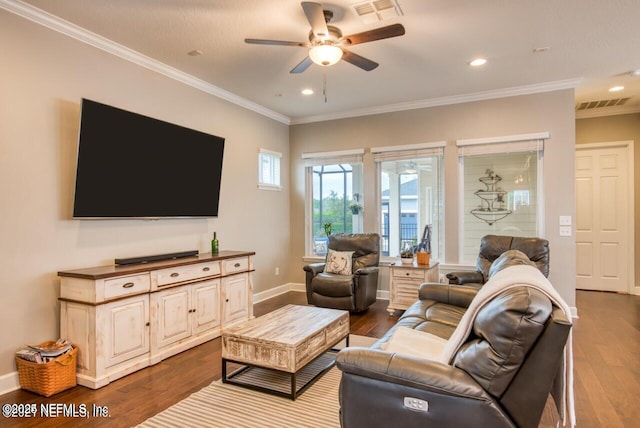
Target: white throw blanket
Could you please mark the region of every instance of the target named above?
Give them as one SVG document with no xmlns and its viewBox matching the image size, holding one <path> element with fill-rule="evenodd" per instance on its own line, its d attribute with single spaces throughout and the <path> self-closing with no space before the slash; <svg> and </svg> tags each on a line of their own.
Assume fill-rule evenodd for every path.
<svg viewBox="0 0 640 428">
<path fill-rule="evenodd" d="M 524 286 L 534 288 L 544 294 L 571 319 L 571 311 L 569 307 L 551 284 L 537 268 L 527 265 L 519 265 L 509 267 L 498 272 L 482 287 L 472 301 L 457 327 L 445 345 L 440 359 L 443 363 L 451 365 L 454 357 L 460 347 L 468 337 L 470 333 L 477 314 L 484 306 L 499 294 L 511 288 Z M 572 334 L 570 330 L 564 352 L 563 393 L 561 399 L 563 425 L 566 426 L 568 420 L 570 427 L 574 427 L 576 423 L 574 403 L 573 378 Z"/>
</svg>

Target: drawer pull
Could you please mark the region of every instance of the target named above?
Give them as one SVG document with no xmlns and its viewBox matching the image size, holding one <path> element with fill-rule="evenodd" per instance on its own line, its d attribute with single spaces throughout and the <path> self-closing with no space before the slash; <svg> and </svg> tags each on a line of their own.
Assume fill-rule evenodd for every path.
<svg viewBox="0 0 640 428">
<path fill-rule="evenodd" d="M 242 265 L 239 263 L 235 263 L 234 266 L 236 268 L 238 268 Z"/>
<path fill-rule="evenodd" d="M 130 288 L 134 287 L 135 284 L 132 282 L 128 282 L 124 284 L 123 283 L 122 287 L 128 289 L 126 288 Z"/>
<path fill-rule="evenodd" d="M 172 272 L 170 276 L 173 278 L 178 277 L 179 275 L 179 273 L 175 272 L 173 274 Z"/>
<path fill-rule="evenodd" d="M 210 271 L 210 268 L 209 267 L 205 267 L 202 269 L 205 273 L 206 272 Z"/>
</svg>

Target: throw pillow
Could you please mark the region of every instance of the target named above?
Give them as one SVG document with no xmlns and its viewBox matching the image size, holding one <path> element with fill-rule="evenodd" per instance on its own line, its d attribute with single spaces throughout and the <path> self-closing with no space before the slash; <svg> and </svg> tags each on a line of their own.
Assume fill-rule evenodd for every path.
<svg viewBox="0 0 640 428">
<path fill-rule="evenodd" d="M 337 251 L 329 249 L 327 255 L 324 273 L 332 273 L 342 275 L 352 275 L 352 257 L 355 251 Z"/>
</svg>

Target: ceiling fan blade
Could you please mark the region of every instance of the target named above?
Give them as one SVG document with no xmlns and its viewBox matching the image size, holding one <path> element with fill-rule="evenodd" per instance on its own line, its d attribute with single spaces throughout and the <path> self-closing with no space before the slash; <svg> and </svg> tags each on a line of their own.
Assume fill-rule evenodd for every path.
<svg viewBox="0 0 640 428">
<path fill-rule="evenodd" d="M 343 54 L 342 59 L 366 71 L 370 71 L 378 67 L 379 64 L 366 58 L 349 51 L 343 48 Z"/>
<path fill-rule="evenodd" d="M 313 2 L 302 2 L 301 4 L 305 14 L 311 26 L 313 34 L 317 37 L 324 39 L 329 35 L 323 9 L 321 4 Z"/>
<path fill-rule="evenodd" d="M 301 42 L 283 41 L 277 40 L 255 39 L 248 38 L 243 41 L 249 44 L 272 45 L 287 46 L 293 46 L 308 47 L 311 45 L 307 42 Z"/>
<path fill-rule="evenodd" d="M 295 74 L 304 72 L 312 63 L 311 57 L 307 56 L 289 72 L 292 74 Z"/>
<path fill-rule="evenodd" d="M 392 25 L 383 27 L 347 36 L 343 37 L 342 40 L 349 45 L 354 45 L 362 43 L 394 37 L 405 35 L 405 28 L 400 24 L 394 24 Z"/>
</svg>

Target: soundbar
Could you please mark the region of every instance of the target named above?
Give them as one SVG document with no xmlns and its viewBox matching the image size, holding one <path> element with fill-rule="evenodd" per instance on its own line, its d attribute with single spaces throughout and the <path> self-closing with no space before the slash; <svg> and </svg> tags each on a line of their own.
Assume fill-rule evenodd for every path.
<svg viewBox="0 0 640 428">
<path fill-rule="evenodd" d="M 198 250 L 190 250 L 181 252 L 161 254 L 155 255 L 126 258 L 115 259 L 115 265 L 126 265 L 138 263 L 145 263 L 153 261 L 163 260 L 170 259 L 174 259 L 191 256 L 198 255 Z"/>
</svg>

